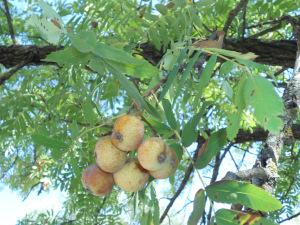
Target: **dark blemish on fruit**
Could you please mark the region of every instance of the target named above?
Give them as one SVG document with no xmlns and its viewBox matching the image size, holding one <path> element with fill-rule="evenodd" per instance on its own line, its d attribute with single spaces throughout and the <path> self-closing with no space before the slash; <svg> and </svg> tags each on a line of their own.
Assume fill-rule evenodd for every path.
<svg viewBox="0 0 300 225">
<path fill-rule="evenodd" d="M 121 142 L 123 141 L 123 135 L 119 132 L 114 132 L 113 134 L 113 138 L 116 139 Z"/>
<path fill-rule="evenodd" d="M 159 163 L 163 163 L 166 159 L 166 155 L 163 151 L 163 153 L 159 154 L 157 158 Z"/>
</svg>

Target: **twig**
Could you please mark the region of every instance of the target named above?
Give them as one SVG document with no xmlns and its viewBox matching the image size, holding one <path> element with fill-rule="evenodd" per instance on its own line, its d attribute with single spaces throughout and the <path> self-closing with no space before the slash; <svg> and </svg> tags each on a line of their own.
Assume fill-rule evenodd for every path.
<svg viewBox="0 0 300 225">
<path fill-rule="evenodd" d="M 8 70 L 8 71 L 1 74 L 0 75 L 0 86 L 4 84 L 5 81 L 9 79 L 19 70 L 24 67 L 27 63 L 28 62 L 23 62 L 19 64 Z"/>
<path fill-rule="evenodd" d="M 179 187 L 171 199 L 166 208 L 162 214 L 160 218 L 160 223 L 162 223 L 167 215 L 170 209 L 174 203 L 177 198 L 181 193 L 185 187 L 193 171 L 194 167 L 192 162 L 190 162 L 185 172 L 183 180 L 181 182 Z M 193 156 L 194 161 L 197 158 L 199 149 L 202 144 L 203 143 L 198 142 L 197 148 Z"/>
<path fill-rule="evenodd" d="M 254 38 L 252 39 L 260 37 L 266 34 L 277 30 L 281 28 L 282 27 L 282 23 L 280 23 L 274 26 L 264 30 L 249 37 L 250 38 Z"/>
<path fill-rule="evenodd" d="M 281 223 L 282 223 L 286 221 L 290 220 L 299 216 L 300 216 L 300 212 L 297 213 L 291 216 L 281 220 L 281 221 L 278 222 Z"/>
<path fill-rule="evenodd" d="M 159 83 L 154 86 L 154 87 L 147 91 L 143 94 L 143 97 L 148 97 L 153 94 L 157 92 L 162 85 L 167 81 L 167 77 L 165 77 L 161 79 Z"/>
<path fill-rule="evenodd" d="M 250 29 L 264 26 L 265 25 L 275 24 L 280 23 L 286 20 L 288 20 L 289 16 L 285 15 L 283 16 L 278 19 L 269 21 L 263 22 L 256 24 L 246 27 L 246 29 Z"/>
<path fill-rule="evenodd" d="M 0 181 L 4 178 L 9 170 L 13 168 L 19 157 L 18 152 L 19 154 L 19 149 L 17 148 L 16 156 L 14 160 L 10 166 L 9 165 L 9 169 L 8 167 L 5 172 L 4 171 L 0 178 Z"/>
<path fill-rule="evenodd" d="M 234 163 L 234 164 L 236 168 L 238 172 L 239 170 L 239 168 L 231 152 L 229 150 L 229 154 L 231 158 Z"/>
<path fill-rule="evenodd" d="M 245 37 L 246 24 L 247 22 L 246 23 L 247 8 L 247 4 L 245 4 L 243 9 L 243 13 L 242 17 L 243 21 L 242 26 L 242 39 L 246 38 Z"/>
<path fill-rule="evenodd" d="M 223 30 L 225 32 L 225 36 L 227 32 L 233 21 L 238 14 L 241 10 L 242 9 L 246 6 L 249 0 L 240 0 L 240 1 L 236 6 L 235 8 L 231 10 L 229 14 L 226 22 L 225 23 Z"/>
<path fill-rule="evenodd" d="M 8 2 L 7 0 L 3 0 L 3 2 L 5 9 L 5 15 L 7 19 L 8 28 L 10 33 L 10 34 L 13 44 L 16 44 L 15 34 L 12 21 L 12 17 L 11 17 L 9 9 Z"/>
<path fill-rule="evenodd" d="M 215 164 L 213 170 L 212 178 L 211 179 L 210 184 L 213 184 L 217 179 L 219 172 L 219 171 L 221 164 L 227 153 L 233 145 L 231 142 L 224 150 L 223 154 L 218 153 L 215 158 Z M 213 202 L 211 202 L 211 203 L 208 214 L 207 215 L 207 221 L 210 221 L 212 215 L 213 207 Z M 206 199 L 205 201 L 207 201 L 207 196 Z M 204 216 L 203 219 L 205 219 Z"/>
<path fill-rule="evenodd" d="M 22 200 L 23 201 L 24 201 L 28 198 L 30 194 L 33 190 L 34 188 L 40 184 L 42 183 L 40 182 L 37 183 L 33 185 L 32 185 L 30 189 L 26 195 Z"/>
</svg>

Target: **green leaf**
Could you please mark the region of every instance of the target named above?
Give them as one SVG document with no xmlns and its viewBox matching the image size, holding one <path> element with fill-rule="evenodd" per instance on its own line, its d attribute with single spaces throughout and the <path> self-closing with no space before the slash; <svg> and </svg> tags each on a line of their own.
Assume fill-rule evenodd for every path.
<svg viewBox="0 0 300 225">
<path fill-rule="evenodd" d="M 245 109 L 246 105 L 244 97 L 244 91 L 245 83 L 247 79 L 247 76 L 245 75 L 243 75 L 240 79 L 236 87 L 235 86 L 234 96 L 234 100 L 233 98 L 234 103 L 237 107 L 238 112 L 242 112 Z"/>
<path fill-rule="evenodd" d="M 195 54 L 189 61 L 182 75 L 177 88 L 176 87 L 174 98 L 173 105 L 175 101 L 180 94 L 181 90 L 182 92 L 182 87 L 183 87 L 188 77 L 193 69 L 193 68 L 195 64 L 199 58 L 199 56 L 201 53 L 200 51 L 196 53 Z"/>
<path fill-rule="evenodd" d="M 158 72 L 158 69 L 150 64 L 150 63 L 143 59 L 139 59 L 134 57 L 128 53 L 122 50 L 102 43 L 98 43 L 93 51 L 94 54 L 99 57 L 103 59 L 108 64 L 120 73 L 140 78 L 150 78 L 153 76 L 157 76 Z"/>
<path fill-rule="evenodd" d="M 223 63 L 220 68 L 219 73 L 221 75 L 228 75 L 234 67 L 234 63 L 231 61 L 227 61 Z"/>
<path fill-rule="evenodd" d="M 233 181 L 220 181 L 208 186 L 206 189 L 206 192 L 210 199 L 214 201 L 219 202 L 233 204 L 240 204 L 255 210 L 259 210 L 264 212 L 268 212 L 276 210 L 283 208 L 282 207 L 281 203 L 269 193 L 261 188 L 254 185 L 250 183 L 237 181 Z"/>
<path fill-rule="evenodd" d="M 55 62 L 61 66 L 66 65 L 86 64 L 90 58 L 92 56 L 91 55 L 86 53 L 82 53 L 78 51 L 73 47 L 68 47 L 64 49 L 54 52 L 53 52 L 46 57 L 43 61 L 51 62 Z"/>
<path fill-rule="evenodd" d="M 159 12 L 163 15 L 167 14 L 168 9 L 167 8 L 167 7 L 162 4 L 156 4 L 155 7 L 157 10 Z"/>
<path fill-rule="evenodd" d="M 69 126 L 71 133 L 72 138 L 75 138 L 79 136 L 80 134 L 80 130 L 76 121 L 74 119 L 71 124 Z"/>
<path fill-rule="evenodd" d="M 159 205 L 156 194 L 154 187 L 151 184 L 150 189 L 151 198 L 151 202 L 153 209 L 153 213 L 152 217 L 153 221 L 153 225 L 157 225 L 161 224 L 159 222 L 159 215 L 160 217 L 159 210 Z"/>
<path fill-rule="evenodd" d="M 198 134 L 196 129 L 200 119 L 201 119 L 202 113 L 203 112 L 200 112 L 196 114 L 183 126 L 182 134 L 182 138 L 181 136 L 183 146 L 187 147 L 191 145 L 195 140 L 196 142 L 197 136 Z"/>
<path fill-rule="evenodd" d="M 89 67 L 93 70 L 95 71 L 100 75 L 104 75 L 106 71 L 106 66 L 104 62 L 98 57 L 92 57 L 89 63 Z"/>
<path fill-rule="evenodd" d="M 170 127 L 176 130 L 178 128 L 178 124 L 175 118 L 174 114 L 172 110 L 172 106 L 170 102 L 167 99 L 163 99 L 162 102 L 163 107 L 165 112 L 166 118 Z"/>
<path fill-rule="evenodd" d="M 59 41 L 60 37 L 63 31 L 52 22 L 48 20 L 48 19 L 44 17 L 40 18 L 39 17 L 35 15 L 31 15 L 29 19 L 26 21 L 26 25 L 34 27 L 39 33 L 43 39 L 52 44 L 57 45 Z"/>
<path fill-rule="evenodd" d="M 276 225 L 278 224 L 274 222 L 263 217 L 258 213 L 245 213 L 243 212 L 226 209 L 219 209 L 216 213 L 215 218 L 216 216 L 216 223 L 219 225 L 241 225 L 245 224 L 258 225 Z"/>
<path fill-rule="evenodd" d="M 161 93 L 160 94 L 159 100 L 161 101 L 164 97 L 171 86 L 179 70 L 180 66 L 186 55 L 186 49 L 182 49 L 184 50 L 181 50 L 180 54 L 175 65 L 174 66 L 172 71 L 168 74 L 168 78 L 165 84 Z"/>
<path fill-rule="evenodd" d="M 229 99 L 232 99 L 233 95 L 233 91 L 230 85 L 227 81 L 228 80 L 221 80 L 221 86 L 224 91 Z"/>
<path fill-rule="evenodd" d="M 208 61 L 205 67 L 200 76 L 199 83 L 197 90 L 198 94 L 197 95 L 197 99 L 199 99 L 202 95 L 204 88 L 208 85 L 212 74 L 214 70 L 215 65 L 217 60 L 217 56 L 216 55 L 212 55 Z"/>
<path fill-rule="evenodd" d="M 203 152 L 200 152 L 200 155 L 195 164 L 196 168 L 201 169 L 205 167 L 212 159 L 223 147 L 226 143 L 226 131 L 225 129 L 221 129 L 211 134 L 208 140 L 207 144 L 208 145 L 203 148 Z"/>
<path fill-rule="evenodd" d="M 231 141 L 233 141 L 235 139 L 240 127 L 240 123 L 242 114 L 239 112 L 230 112 L 232 113 L 228 113 L 227 116 L 228 126 L 226 128 L 227 138 Z"/>
<path fill-rule="evenodd" d="M 58 137 L 51 137 L 42 132 L 43 133 L 33 133 L 31 137 L 34 143 L 41 146 L 44 146 L 51 149 L 55 149 L 59 150 L 67 148 L 67 144 L 62 140 Z"/>
<path fill-rule="evenodd" d="M 83 53 L 86 53 L 91 52 L 95 49 L 97 40 L 95 35 L 94 32 L 90 31 L 81 31 L 80 33 L 76 34 L 71 34 L 69 35 L 71 40 L 72 46 L 76 48 L 79 51 Z"/>
<path fill-rule="evenodd" d="M 82 104 L 82 108 L 84 116 L 87 122 L 88 122 L 92 125 L 93 125 L 98 122 L 98 118 L 97 114 L 94 109 L 92 102 L 89 101 L 91 100 L 85 99 L 83 103 Z"/>
<path fill-rule="evenodd" d="M 245 81 L 244 88 L 244 99 L 247 105 L 253 106 L 254 111 L 254 115 L 260 125 L 266 129 L 273 133 L 278 133 L 283 127 L 283 122 L 280 116 L 283 115 L 284 109 L 283 103 L 281 99 L 274 89 L 273 85 L 265 78 L 258 76 L 254 76 L 256 77 L 251 76 Z"/>
<path fill-rule="evenodd" d="M 147 105 L 143 98 L 140 94 L 139 92 L 132 82 L 130 81 L 122 74 L 115 72 L 114 75 L 117 80 L 119 80 L 121 86 L 125 91 L 126 89 L 127 94 L 137 102 L 140 106 L 144 108 L 148 106 Z"/>
<path fill-rule="evenodd" d="M 205 209 L 205 193 L 203 189 L 199 189 L 196 194 L 194 199 L 193 210 L 190 216 L 189 217 L 188 221 L 188 225 L 197 225 L 202 216 Z"/>
</svg>

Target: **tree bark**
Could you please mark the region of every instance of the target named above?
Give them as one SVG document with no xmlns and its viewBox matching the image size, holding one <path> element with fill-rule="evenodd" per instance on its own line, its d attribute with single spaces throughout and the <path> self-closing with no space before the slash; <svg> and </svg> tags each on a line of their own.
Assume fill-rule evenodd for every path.
<svg viewBox="0 0 300 225">
<path fill-rule="evenodd" d="M 239 40 L 229 39 L 224 41 L 224 49 L 245 53 L 248 52 L 252 52 L 258 56 L 255 60 L 256 62 L 275 66 L 287 67 L 292 68 L 294 65 L 296 58 L 297 42 L 292 40 L 264 41 L 256 39 L 249 39 Z M 50 45 L 46 46 L 24 45 L 16 45 L 6 46 L 0 45 L 0 64 L 3 64 L 7 68 L 13 67 L 25 61 L 29 61 L 28 65 L 34 65 L 49 64 L 49 62 L 41 61 L 50 53 L 64 48 Z M 155 49 L 155 47 L 149 43 L 144 43 L 137 46 L 141 51 L 142 56 L 151 63 L 156 65 L 162 57 L 164 53 L 163 51 Z"/>
</svg>

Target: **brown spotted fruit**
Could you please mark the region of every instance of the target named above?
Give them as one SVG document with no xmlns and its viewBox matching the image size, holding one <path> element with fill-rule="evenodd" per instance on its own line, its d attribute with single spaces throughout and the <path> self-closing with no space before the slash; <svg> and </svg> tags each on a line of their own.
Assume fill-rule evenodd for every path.
<svg viewBox="0 0 300 225">
<path fill-rule="evenodd" d="M 159 170 L 153 171 L 149 171 L 150 175 L 153 177 L 157 179 L 164 179 L 169 177 L 174 174 L 177 168 L 179 161 L 177 156 L 174 150 L 173 150 L 167 146 L 167 157 L 162 166 Z"/>
<path fill-rule="evenodd" d="M 98 196 L 104 196 L 109 193 L 110 193 L 112 189 L 114 184 L 113 175 L 104 171 L 100 169 L 97 165 L 93 164 L 88 167 L 83 171 L 81 179 L 83 186 L 93 194 L 93 195 Z"/>
<path fill-rule="evenodd" d="M 143 168 L 147 170 L 152 171 L 160 170 L 163 166 L 167 158 L 167 149 L 166 145 L 162 139 L 158 137 L 152 137 L 147 139 L 139 146 L 138 151 L 138 159 Z"/>
<path fill-rule="evenodd" d="M 110 136 L 107 136 L 100 138 L 96 144 L 95 149 L 96 164 L 104 171 L 110 173 L 114 173 L 118 171 L 118 170 L 122 168 L 126 161 L 127 156 L 127 152 L 122 151 L 117 148 L 112 144 Z"/>
<path fill-rule="evenodd" d="M 144 125 L 142 121 L 141 121 L 139 117 L 132 115 L 125 115 L 120 117 L 115 121 L 111 138 L 112 140 L 112 144 L 115 146 L 119 149 L 123 151 L 129 152 L 130 151 L 136 150 L 141 143 L 143 139 L 144 133 Z"/>
<path fill-rule="evenodd" d="M 148 173 L 139 163 L 136 159 L 129 159 L 121 169 L 117 172 L 113 174 L 114 180 L 116 184 L 117 185 L 122 189 L 128 192 L 135 192 L 140 190 L 144 187 L 147 182 L 149 178 L 149 174 Z"/>
</svg>

